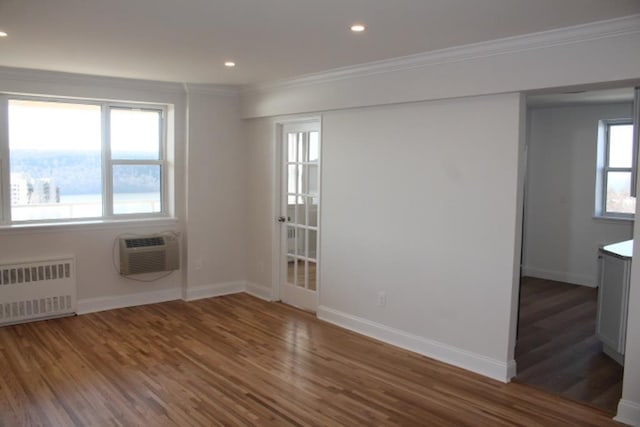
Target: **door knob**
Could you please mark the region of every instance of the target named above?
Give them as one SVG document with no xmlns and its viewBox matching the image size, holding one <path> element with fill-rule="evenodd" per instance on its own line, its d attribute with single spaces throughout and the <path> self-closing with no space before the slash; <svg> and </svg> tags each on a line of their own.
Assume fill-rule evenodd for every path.
<svg viewBox="0 0 640 427">
<path fill-rule="evenodd" d="M 283 216 L 279 216 L 277 219 L 277 220 L 279 223 L 283 223 L 286 222 L 286 218 Z"/>
</svg>

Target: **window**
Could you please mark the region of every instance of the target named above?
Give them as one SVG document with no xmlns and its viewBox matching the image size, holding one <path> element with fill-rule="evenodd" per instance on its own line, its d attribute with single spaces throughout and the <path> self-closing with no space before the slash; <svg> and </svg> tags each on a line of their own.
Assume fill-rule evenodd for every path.
<svg viewBox="0 0 640 427">
<path fill-rule="evenodd" d="M 64 221 L 82 219 L 108 219 L 134 217 L 162 216 L 166 214 L 165 107 L 157 105 L 133 105 L 105 102 L 10 97 L 4 99 L 8 116 L 8 147 L 2 147 L 8 154 L 9 174 L 3 175 L 8 182 L 2 193 L 7 194 L 2 201 L 11 207 L 5 210 L 5 222 L 12 223 L 31 221 Z"/>
<path fill-rule="evenodd" d="M 634 151 L 633 146 L 633 125 L 631 120 L 609 120 L 600 122 L 599 133 L 598 174 L 596 194 L 596 216 L 607 217 L 634 218 L 636 198 L 630 196 L 631 192 L 631 181 L 634 175 L 632 168 Z"/>
</svg>

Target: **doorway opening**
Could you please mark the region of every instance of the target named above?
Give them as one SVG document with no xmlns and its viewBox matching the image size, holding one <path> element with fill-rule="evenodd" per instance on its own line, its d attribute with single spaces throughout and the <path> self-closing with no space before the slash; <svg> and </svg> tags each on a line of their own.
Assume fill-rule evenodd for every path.
<svg viewBox="0 0 640 427">
<path fill-rule="evenodd" d="M 599 253 L 602 246 L 633 239 L 633 217 L 598 215 L 597 192 L 601 167 L 598 150 L 599 127 L 604 122 L 632 118 L 634 113 L 634 88 L 621 88 L 612 90 L 536 95 L 527 97 L 527 144 L 522 256 L 518 326 L 515 355 L 518 372 L 514 380 L 615 413 L 622 391 L 623 365 L 603 352 L 602 336 L 598 334 L 599 291 L 602 275 Z M 611 184 L 612 192 L 629 193 L 631 182 L 630 175 L 625 179 Z M 629 144 L 629 162 L 634 154 Z"/>
</svg>

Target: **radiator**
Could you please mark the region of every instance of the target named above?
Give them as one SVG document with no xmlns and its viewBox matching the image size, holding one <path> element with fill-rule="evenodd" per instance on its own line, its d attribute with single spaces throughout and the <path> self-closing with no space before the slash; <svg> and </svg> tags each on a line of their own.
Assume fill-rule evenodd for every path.
<svg viewBox="0 0 640 427">
<path fill-rule="evenodd" d="M 76 310 L 76 288 L 75 265 L 73 258 L 64 258 L 6 264 L 0 264 L 0 325 L 5 325 L 75 314 Z"/>
</svg>

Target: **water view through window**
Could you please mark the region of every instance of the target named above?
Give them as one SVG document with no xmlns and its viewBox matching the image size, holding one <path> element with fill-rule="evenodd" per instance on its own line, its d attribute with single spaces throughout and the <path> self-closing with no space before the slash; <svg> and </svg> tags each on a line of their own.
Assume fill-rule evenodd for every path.
<svg viewBox="0 0 640 427">
<path fill-rule="evenodd" d="M 110 213 L 104 211 L 111 210 L 114 215 L 162 212 L 161 183 L 162 169 L 160 153 L 161 116 L 159 111 L 145 111 L 128 108 L 112 108 L 96 104 L 90 104 L 15 99 L 9 101 L 9 129 L 11 216 L 12 221 L 100 218 Z M 102 124 L 108 112 L 111 124 L 110 133 L 103 132 Z M 113 203 L 110 209 L 105 206 L 105 189 L 111 191 Z M 105 149 L 111 147 L 117 159 L 105 158 Z M 110 186 L 105 185 L 105 177 L 110 177 Z M 111 135 L 114 144 L 108 139 L 103 135 Z"/>
</svg>

